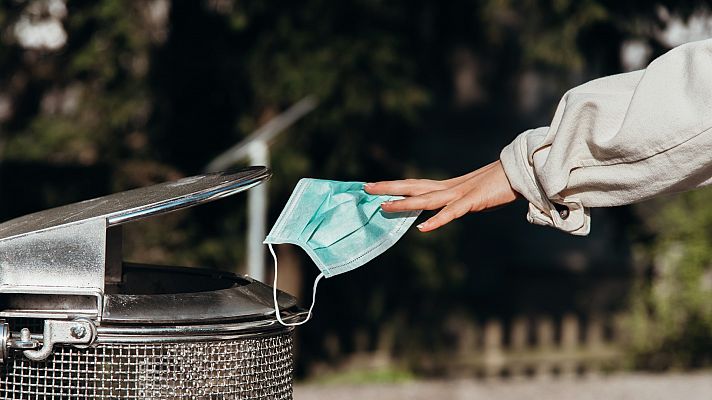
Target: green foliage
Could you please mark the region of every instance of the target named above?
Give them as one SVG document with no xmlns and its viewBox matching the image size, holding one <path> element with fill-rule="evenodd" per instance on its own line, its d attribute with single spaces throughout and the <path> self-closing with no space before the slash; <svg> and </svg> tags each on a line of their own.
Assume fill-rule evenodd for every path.
<svg viewBox="0 0 712 400">
<path fill-rule="evenodd" d="M 5 159 L 30 161 L 47 160 L 65 163 L 75 162 L 87 165 L 102 163 L 119 164 L 121 153 L 126 151 L 125 137 L 134 132 L 144 130 L 151 108 L 146 78 L 146 73 L 150 47 L 150 32 L 145 19 L 137 16 L 142 2 L 103 1 L 87 3 L 79 2 L 69 4 L 69 17 L 64 25 L 69 39 L 63 51 L 54 56 L 47 55 L 19 63 L 13 73 L 22 78 L 24 92 L 40 91 L 41 101 L 28 109 L 18 109 L 17 121 L 3 133 L 9 135 Z M 18 98 L 25 94 L 14 93 Z M 31 114 L 39 111 L 35 117 Z"/>
<path fill-rule="evenodd" d="M 483 5 L 482 21 L 489 38 L 495 42 L 501 42 L 513 25 L 518 27 L 518 40 L 521 44 L 525 64 L 537 64 L 560 69 L 566 71 L 581 71 L 584 67 L 584 55 L 578 43 L 582 32 L 590 29 L 599 23 L 610 23 L 611 13 L 603 2 L 590 0 L 582 1 L 559 0 L 549 1 L 530 0 L 526 1 L 490 0 Z"/>
<path fill-rule="evenodd" d="M 641 366 L 657 368 L 703 366 L 712 365 L 712 274 L 712 189 L 708 188 L 653 202 L 640 207 L 649 227 L 655 235 L 655 239 L 644 250 L 653 264 L 652 279 L 641 279 L 634 297 L 631 320 L 632 331 L 631 336 L 636 363 Z"/>
</svg>

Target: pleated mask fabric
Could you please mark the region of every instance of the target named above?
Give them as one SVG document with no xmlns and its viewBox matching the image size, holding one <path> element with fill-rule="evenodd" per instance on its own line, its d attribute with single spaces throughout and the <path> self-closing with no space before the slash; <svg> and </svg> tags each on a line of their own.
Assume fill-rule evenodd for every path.
<svg viewBox="0 0 712 400">
<path fill-rule="evenodd" d="M 271 245 L 288 243 L 299 246 L 310 256 L 321 272 L 315 281 L 314 290 L 315 296 L 317 282 L 323 277 L 330 277 L 353 270 L 369 262 L 395 244 L 415 221 L 421 211 L 413 211 L 398 213 L 387 213 L 380 209 L 381 203 L 402 198 L 397 196 L 367 194 L 363 189 L 364 182 L 346 182 L 305 178 L 299 181 L 288 201 L 272 229 L 263 242 L 269 246 L 275 261 L 275 288 L 277 260 Z M 307 320 L 311 315 L 312 303 Z"/>
</svg>

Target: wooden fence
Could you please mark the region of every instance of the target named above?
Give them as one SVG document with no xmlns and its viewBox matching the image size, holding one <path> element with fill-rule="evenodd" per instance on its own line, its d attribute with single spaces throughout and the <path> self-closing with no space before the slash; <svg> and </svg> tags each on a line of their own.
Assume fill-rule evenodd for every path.
<svg viewBox="0 0 712 400">
<path fill-rule="evenodd" d="M 452 340 L 448 345 L 449 350 L 439 349 L 423 354 L 419 361 L 410 360 L 408 368 L 416 368 L 427 376 L 441 376 L 471 378 L 540 378 L 594 374 L 620 368 L 624 361 L 622 325 L 620 317 L 609 315 L 590 315 L 582 317 L 570 314 L 557 317 L 546 316 L 530 317 L 517 317 L 509 319 L 491 319 L 478 324 L 467 316 L 453 317 L 444 327 Z M 396 335 L 394 325 L 387 325 L 380 331 L 378 343 L 375 349 L 368 351 L 369 338 L 367 332 L 358 332 L 355 336 L 355 351 L 346 357 L 341 354 L 338 338 L 334 335 L 327 335 L 325 349 L 331 358 L 342 360 L 338 363 L 313 364 L 311 374 L 316 375 L 357 370 L 376 371 L 390 368 L 403 362 L 392 358 Z"/>
<path fill-rule="evenodd" d="M 525 376 L 536 377 L 566 375 L 579 375 L 619 368 L 623 362 L 621 322 L 619 317 L 589 316 L 581 319 L 571 313 L 560 318 L 543 317 L 517 317 L 507 321 L 492 319 L 478 325 L 463 319 L 455 323 L 453 328 L 459 332 L 455 337 L 455 352 L 436 362 L 435 367 L 450 375 L 476 376 L 485 378 L 496 377 L 518 377 Z"/>
</svg>

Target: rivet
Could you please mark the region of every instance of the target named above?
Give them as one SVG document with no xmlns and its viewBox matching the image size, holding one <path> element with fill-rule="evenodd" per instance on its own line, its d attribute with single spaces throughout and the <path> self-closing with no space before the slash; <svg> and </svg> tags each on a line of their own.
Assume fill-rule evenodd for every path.
<svg viewBox="0 0 712 400">
<path fill-rule="evenodd" d="M 87 332 L 86 328 L 84 326 L 78 325 L 80 326 L 73 326 L 70 330 L 70 335 L 76 339 L 81 339 L 85 337 Z"/>
</svg>

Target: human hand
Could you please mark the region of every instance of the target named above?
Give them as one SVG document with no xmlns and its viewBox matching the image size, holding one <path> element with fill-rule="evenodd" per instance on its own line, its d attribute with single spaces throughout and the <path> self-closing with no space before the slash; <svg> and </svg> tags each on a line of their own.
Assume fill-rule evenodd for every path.
<svg viewBox="0 0 712 400">
<path fill-rule="evenodd" d="M 470 212 L 476 212 L 494 208 L 513 202 L 519 195 L 510 185 L 500 161 L 499 160 L 488 165 L 462 176 L 441 181 L 422 179 L 410 179 L 369 183 L 364 186 L 365 191 L 371 194 L 406 196 L 406 199 L 385 202 L 380 206 L 385 212 L 399 212 L 417 210 L 432 210 L 441 209 L 438 213 L 416 227 L 422 232 L 432 231 Z"/>
</svg>

